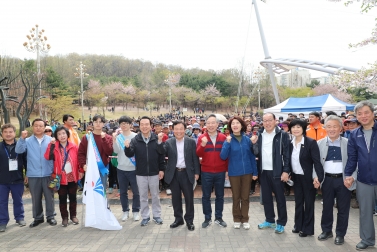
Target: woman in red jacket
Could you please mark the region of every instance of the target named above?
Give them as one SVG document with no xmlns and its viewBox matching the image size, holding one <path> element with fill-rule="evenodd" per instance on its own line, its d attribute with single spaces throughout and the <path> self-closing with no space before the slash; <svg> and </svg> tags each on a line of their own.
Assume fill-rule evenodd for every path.
<svg viewBox="0 0 377 252">
<path fill-rule="evenodd" d="M 69 198 L 69 207 L 70 219 L 74 225 L 80 224 L 76 216 L 77 200 L 76 201 L 77 182 L 83 175 L 83 171 L 79 171 L 78 160 L 77 161 L 78 153 L 78 146 L 68 140 L 70 133 L 68 129 L 62 126 L 60 126 L 55 130 L 54 135 L 44 155 L 47 160 L 54 160 L 54 165 L 53 176 L 59 175 L 60 179 L 60 187 L 58 191 L 59 199 L 59 206 L 62 218 L 62 226 L 66 228 L 68 224 L 67 195 Z"/>
</svg>

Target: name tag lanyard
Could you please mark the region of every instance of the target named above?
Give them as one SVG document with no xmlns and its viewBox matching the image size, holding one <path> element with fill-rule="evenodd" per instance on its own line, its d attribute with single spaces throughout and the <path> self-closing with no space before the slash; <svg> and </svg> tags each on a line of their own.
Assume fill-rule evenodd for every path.
<svg viewBox="0 0 377 252">
<path fill-rule="evenodd" d="M 15 159 L 11 159 L 10 153 L 8 151 L 5 145 L 5 143 L 3 143 L 3 147 L 6 153 L 7 154 L 9 167 L 9 171 L 17 171 L 18 169 L 18 164 L 17 159 L 18 155 L 16 152 L 16 156 Z"/>
<path fill-rule="evenodd" d="M 63 148 L 64 153 L 64 162 L 62 167 L 62 171 L 66 170 L 65 169 L 65 167 L 67 160 L 69 152 L 69 150 L 67 153 L 66 149 L 67 145 L 66 147 L 62 147 L 60 144 L 60 148 Z M 66 144 L 68 145 L 68 143 Z"/>
<path fill-rule="evenodd" d="M 6 153 L 9 160 L 17 160 L 18 154 L 17 152 L 16 155 L 15 159 L 11 159 L 11 157 L 6 147 L 4 141 L 3 143 L 3 147 Z"/>
</svg>

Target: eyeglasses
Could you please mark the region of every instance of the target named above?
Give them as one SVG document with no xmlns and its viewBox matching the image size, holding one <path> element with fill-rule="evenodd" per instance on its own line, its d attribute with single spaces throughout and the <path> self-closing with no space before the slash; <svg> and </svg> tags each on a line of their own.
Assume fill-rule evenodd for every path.
<svg viewBox="0 0 377 252">
<path fill-rule="evenodd" d="M 265 123 L 269 123 L 275 121 L 274 119 L 269 119 L 271 120 L 264 120 L 261 122 Z"/>
</svg>

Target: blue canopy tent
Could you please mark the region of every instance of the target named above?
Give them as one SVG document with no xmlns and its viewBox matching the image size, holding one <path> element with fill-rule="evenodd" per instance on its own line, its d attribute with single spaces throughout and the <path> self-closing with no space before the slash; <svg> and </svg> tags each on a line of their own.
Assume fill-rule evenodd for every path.
<svg viewBox="0 0 377 252">
<path fill-rule="evenodd" d="M 275 114 L 276 117 L 284 116 L 282 118 L 286 119 L 288 113 L 296 114 L 298 116 L 299 113 L 304 113 L 306 118 L 310 112 L 315 111 L 320 112 L 333 111 L 339 115 L 343 112 L 349 111 L 354 109 L 354 105 L 344 102 L 334 97 L 330 94 L 326 94 L 326 95 L 310 97 L 300 98 L 294 98 L 292 97 L 277 105 L 273 107 L 264 110 L 264 113 L 270 112 Z"/>
</svg>

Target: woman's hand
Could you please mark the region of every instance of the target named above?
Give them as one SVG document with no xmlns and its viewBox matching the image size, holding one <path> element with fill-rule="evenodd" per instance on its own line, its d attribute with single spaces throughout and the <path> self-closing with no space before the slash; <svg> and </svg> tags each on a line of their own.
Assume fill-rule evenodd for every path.
<svg viewBox="0 0 377 252">
<path fill-rule="evenodd" d="M 226 140 L 229 144 L 231 141 L 232 137 L 230 135 L 226 137 Z"/>
</svg>

